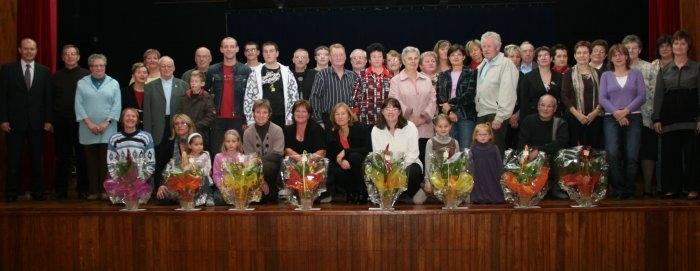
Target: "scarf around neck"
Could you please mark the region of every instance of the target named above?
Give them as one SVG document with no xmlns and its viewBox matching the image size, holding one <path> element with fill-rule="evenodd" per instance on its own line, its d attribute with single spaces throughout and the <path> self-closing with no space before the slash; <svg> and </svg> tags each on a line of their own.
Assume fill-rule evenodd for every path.
<svg viewBox="0 0 700 271">
<path fill-rule="evenodd" d="M 581 72 L 576 64 L 572 69 L 572 81 L 573 85 L 574 93 L 576 97 L 576 106 L 578 110 L 585 114 L 585 106 L 584 93 L 585 93 L 583 80 Z M 590 70 L 593 83 L 592 98 L 591 104 L 591 108 L 595 109 L 596 105 L 598 88 L 599 84 L 598 79 L 597 70 L 588 63 Z"/>
</svg>

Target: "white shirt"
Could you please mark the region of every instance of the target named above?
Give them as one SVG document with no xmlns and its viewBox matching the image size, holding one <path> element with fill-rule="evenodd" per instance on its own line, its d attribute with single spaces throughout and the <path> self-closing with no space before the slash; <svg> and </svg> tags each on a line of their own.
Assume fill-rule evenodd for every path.
<svg viewBox="0 0 700 271">
<path fill-rule="evenodd" d="M 372 129 L 371 133 L 372 147 L 374 152 L 379 152 L 384 150 L 388 143 L 389 147 L 389 150 L 393 152 L 403 152 L 405 155 L 405 161 L 407 165 L 414 163 L 418 163 L 421 167 L 423 166 L 419 158 L 420 154 L 418 144 L 418 131 L 416 126 L 410 120 L 405 127 L 395 130 L 393 135 L 386 129 L 380 129 L 375 126 Z"/>
</svg>

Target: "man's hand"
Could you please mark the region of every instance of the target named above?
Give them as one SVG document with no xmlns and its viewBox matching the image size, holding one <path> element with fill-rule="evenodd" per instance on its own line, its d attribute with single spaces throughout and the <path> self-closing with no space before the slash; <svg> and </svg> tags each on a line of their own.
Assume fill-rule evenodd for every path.
<svg viewBox="0 0 700 271">
<path fill-rule="evenodd" d="M 499 130 L 501 128 L 502 122 L 501 120 L 494 119 L 491 123 L 491 128 L 494 130 Z"/>
</svg>

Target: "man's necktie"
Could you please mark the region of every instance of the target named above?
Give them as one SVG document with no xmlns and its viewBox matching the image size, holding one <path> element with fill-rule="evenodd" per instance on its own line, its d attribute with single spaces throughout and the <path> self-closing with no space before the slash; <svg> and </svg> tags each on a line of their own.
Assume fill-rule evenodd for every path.
<svg viewBox="0 0 700 271">
<path fill-rule="evenodd" d="M 27 63 L 24 76 L 25 78 L 25 83 L 28 91 L 30 89 L 32 80 L 31 75 L 31 65 Z"/>
</svg>

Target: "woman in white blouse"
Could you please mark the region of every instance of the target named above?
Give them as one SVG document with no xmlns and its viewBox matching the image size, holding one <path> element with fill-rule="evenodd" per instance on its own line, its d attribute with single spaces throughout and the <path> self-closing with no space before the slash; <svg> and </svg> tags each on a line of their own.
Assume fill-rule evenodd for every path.
<svg viewBox="0 0 700 271">
<path fill-rule="evenodd" d="M 381 107 L 381 113 L 376 123 L 371 132 L 372 146 L 374 152 L 384 151 L 387 147 L 391 152 L 402 152 L 405 156 L 406 170 L 408 177 L 408 186 L 404 194 L 410 198 L 414 196 L 416 192 L 421 191 L 420 186 L 422 179 L 422 164 L 419 159 L 418 136 L 418 131 L 416 127 L 412 122 L 407 120 L 403 115 L 400 102 L 395 98 L 392 97 L 385 99 Z"/>
</svg>

